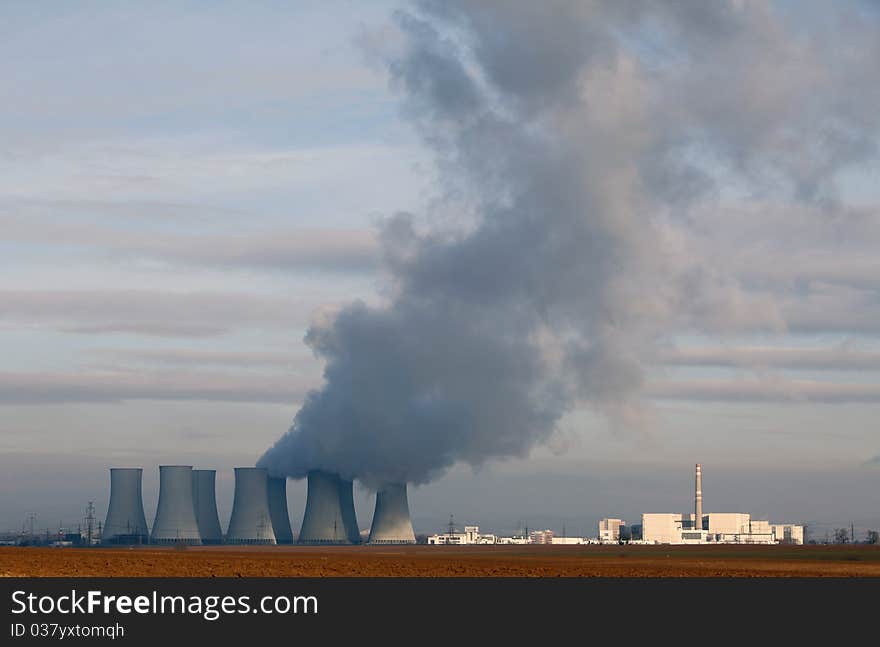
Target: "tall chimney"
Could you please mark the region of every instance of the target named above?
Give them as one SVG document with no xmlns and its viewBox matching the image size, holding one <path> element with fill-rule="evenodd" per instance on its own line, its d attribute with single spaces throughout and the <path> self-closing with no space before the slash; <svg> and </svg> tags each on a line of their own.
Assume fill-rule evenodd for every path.
<svg viewBox="0 0 880 647">
<path fill-rule="evenodd" d="M 694 528 L 701 531 L 703 527 L 702 521 L 703 517 L 702 506 L 702 471 L 701 464 L 696 464 L 695 483 L 695 517 Z"/>
</svg>

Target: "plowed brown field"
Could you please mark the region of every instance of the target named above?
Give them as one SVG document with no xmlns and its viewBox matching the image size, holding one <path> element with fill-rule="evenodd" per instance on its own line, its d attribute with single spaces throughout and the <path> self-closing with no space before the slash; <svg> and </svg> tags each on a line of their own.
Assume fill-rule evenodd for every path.
<svg viewBox="0 0 880 647">
<path fill-rule="evenodd" d="M 242 547 L 191 547 L 184 549 L 151 547 L 75 549 L 71 548 L 0 547 L 0 576 L 163 577 L 275 577 L 344 576 L 353 577 L 394 576 L 443 577 L 452 576 L 506 577 L 529 576 L 621 577 L 638 576 L 653 577 L 880 576 L 880 546 L 506 546 L 451 547 L 417 546 L 306 547 L 302 546 Z"/>
</svg>

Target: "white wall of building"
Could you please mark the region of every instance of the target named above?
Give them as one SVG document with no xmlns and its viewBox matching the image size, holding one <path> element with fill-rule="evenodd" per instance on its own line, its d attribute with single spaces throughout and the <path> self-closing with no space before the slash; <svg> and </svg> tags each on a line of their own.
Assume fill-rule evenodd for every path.
<svg viewBox="0 0 880 647">
<path fill-rule="evenodd" d="M 683 515 L 679 513 L 646 513 L 642 515 L 642 535 L 643 541 L 650 543 L 680 543 L 682 526 Z"/>
<path fill-rule="evenodd" d="M 750 531 L 750 515 L 746 513 L 713 513 L 708 513 L 708 530 L 710 534 L 748 534 Z"/>
<path fill-rule="evenodd" d="M 750 520 L 749 527 L 749 532 L 752 534 L 757 534 L 768 535 L 773 534 L 772 528 L 770 522 L 765 520 Z"/>
<path fill-rule="evenodd" d="M 591 543 L 589 539 L 576 537 L 556 537 L 554 536 L 551 543 L 554 545 L 579 545 Z"/>
<path fill-rule="evenodd" d="M 599 521 L 598 526 L 598 540 L 605 542 L 618 542 L 620 538 L 620 534 L 621 526 L 625 525 L 624 520 L 613 518 L 606 518 Z"/>
<path fill-rule="evenodd" d="M 465 526 L 463 533 L 444 533 L 427 537 L 427 543 L 433 545 L 469 545 L 492 544 L 501 543 L 496 535 L 492 534 L 481 534 L 479 531 L 479 526 Z"/>
<path fill-rule="evenodd" d="M 771 528 L 776 541 L 782 543 L 804 544 L 804 527 L 801 525 L 787 524 L 773 524 Z"/>
</svg>

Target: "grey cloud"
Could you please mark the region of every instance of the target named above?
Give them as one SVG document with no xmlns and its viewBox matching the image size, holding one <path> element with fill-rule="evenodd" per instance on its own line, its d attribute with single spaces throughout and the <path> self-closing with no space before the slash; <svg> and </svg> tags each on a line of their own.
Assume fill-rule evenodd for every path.
<svg viewBox="0 0 880 647">
<path fill-rule="evenodd" d="M 311 383 L 290 378 L 210 373 L 153 372 L 141 371 L 137 372 L 71 373 L 0 373 L 0 404 L 12 405 L 31 404 L 52 404 L 78 402 L 97 402 L 108 403 L 132 400 L 180 400 L 293 404 L 301 399 Z"/>
<path fill-rule="evenodd" d="M 210 325 L 167 322 L 120 321 L 112 323 L 100 324 L 62 325 L 57 327 L 59 331 L 67 333 L 93 335 L 116 334 L 131 334 L 149 337 L 172 338 L 177 337 L 198 338 L 219 336 L 229 331 L 227 327 Z"/>
<path fill-rule="evenodd" d="M 875 335 L 880 331 L 880 302 L 877 297 L 877 291 L 853 287 L 815 282 L 810 284 L 799 294 L 787 294 L 780 297 L 781 306 L 787 323 L 792 331 L 810 333 L 845 332 Z"/>
<path fill-rule="evenodd" d="M 472 3 L 429 0 L 421 3 L 422 8 L 434 15 L 458 24 L 477 37 L 471 42 L 474 56 L 485 73 L 506 97 L 514 97 L 525 103 L 516 107 L 539 110 L 545 102 L 570 99 L 570 95 L 576 92 L 579 76 L 587 65 L 594 63 L 594 56 L 606 64 L 613 60 L 616 44 L 602 24 L 603 10 L 590 3 L 560 2 L 548 4 L 521 2 L 515 11 L 507 11 L 504 1 Z"/>
<path fill-rule="evenodd" d="M 373 232 L 357 230 L 313 230 L 283 231 L 257 236 L 241 236 L 203 239 L 198 246 L 193 246 L 191 241 L 180 240 L 159 249 L 159 255 L 182 262 L 204 262 L 222 266 L 237 265 L 256 267 L 289 269 L 308 268 L 331 271 L 368 272 L 376 269 L 378 258 L 378 250 Z"/>
<path fill-rule="evenodd" d="M 701 200 L 690 207 L 701 216 L 686 228 L 667 225 L 664 230 L 668 234 L 667 257 L 685 302 L 680 309 L 683 326 L 730 332 L 851 333 L 875 335 L 880 331 L 880 314 L 875 293 L 880 287 L 876 249 L 880 242 L 880 219 L 876 208 L 827 207 L 801 203 L 758 200 L 748 204 L 720 203 L 716 209 L 711 201 Z M 687 320 L 696 311 L 697 321 Z"/>
<path fill-rule="evenodd" d="M 880 243 L 880 210 L 875 206 L 822 205 L 757 200 L 746 203 L 722 203 L 715 206 L 709 202 L 693 206 L 702 215 L 685 234 L 689 248 L 711 256 L 719 269 L 738 278 L 751 290 L 764 290 L 777 296 L 799 296 L 806 292 L 812 284 L 833 284 L 851 288 L 874 289 L 880 287 L 875 249 Z"/>
<path fill-rule="evenodd" d="M 278 229 L 263 232 L 243 231 L 224 234 L 194 235 L 114 228 L 75 220 L 67 222 L 57 217 L 41 221 L 30 218 L 8 216 L 0 217 L 5 239 L 98 249 L 117 257 L 154 259 L 181 265 L 204 265 L 216 268 L 303 269 L 348 272 L 369 272 L 375 270 L 378 260 L 378 249 L 374 232 L 367 230 L 345 229 Z"/>
<path fill-rule="evenodd" d="M 822 349 L 814 348 L 744 347 L 710 347 L 661 349 L 657 354 L 657 361 L 663 365 L 686 366 L 754 367 L 831 370 L 880 370 L 880 352 L 861 350 L 844 345 L 839 347 Z"/>
<path fill-rule="evenodd" d="M 3 57 L 2 71 L 21 91 L 3 88 L 0 93 L 10 115 L 21 119 L 36 116 L 62 125 L 79 124 L 83 127 L 62 129 L 94 131 L 100 123 L 112 128 L 127 120 L 148 121 L 159 118 L 203 128 L 223 110 L 249 109 L 255 115 L 272 115 L 269 107 L 317 96 L 370 91 L 379 81 L 358 67 L 349 66 L 339 50 L 346 45 L 335 40 L 341 20 L 331 12 L 315 12 L 296 7 L 263 9 L 255 6 L 245 14 L 234 8 L 215 7 L 210 14 L 190 14 L 179 7 L 140 7 L 132 5 L 86 15 L 64 9 L 44 14 L 10 8 L 4 12 L 4 22 L 11 25 L 0 47 Z M 70 66 L 71 51 L 76 52 L 78 65 Z M 16 65 L 20 58 L 28 58 L 29 66 Z M 199 35 L 199 45 L 194 47 L 194 35 Z M 367 6 L 358 15 L 370 14 Z M 188 65 L 174 64 L 185 59 Z"/>
<path fill-rule="evenodd" d="M 819 285 L 830 284 L 870 290 L 880 290 L 880 261 L 870 251 L 850 250 L 829 250 L 815 247 L 798 252 L 766 254 L 744 253 L 739 256 L 737 273 L 749 282 L 777 287 L 777 293 L 784 292 L 787 288 L 791 292 L 808 288 L 812 282 Z M 777 262 L 784 256 L 785 263 Z"/>
<path fill-rule="evenodd" d="M 95 353 L 129 362 L 165 365 L 198 366 L 253 367 L 285 369 L 290 370 L 304 357 L 302 353 L 294 354 L 286 350 L 280 351 L 232 351 L 200 350 L 181 348 L 179 349 L 153 350 L 100 350 Z"/>
<path fill-rule="evenodd" d="M 91 217 L 128 221 L 141 221 L 196 222 L 215 222 L 219 219 L 237 220 L 248 215 L 245 211 L 214 205 L 202 205 L 197 203 L 141 200 L 131 199 L 122 201 L 91 199 L 76 199 L 18 198 L 1 197 L 0 202 L 0 211 L 3 215 L 3 227 L 26 237 L 42 238 L 41 233 L 52 233 L 47 227 L 59 227 L 59 219 L 50 217 L 62 213 L 75 218 Z M 65 233 L 75 233 L 72 228 L 68 228 Z"/>
<path fill-rule="evenodd" d="M 784 7 L 760 2 L 717 2 L 693 11 L 692 3 L 560 2 L 422 2 L 397 17 L 403 43 L 388 63 L 392 85 L 402 94 L 402 108 L 436 156 L 443 207 L 424 220 L 401 214 L 387 221 L 380 237 L 393 286 L 390 305 L 379 309 L 355 304 L 311 328 L 305 340 L 325 363 L 325 385 L 308 396 L 292 427 L 260 460 L 272 470 L 299 478 L 314 467 L 335 470 L 373 483 L 387 479 L 425 482 L 459 461 L 478 466 L 489 459 L 524 455 L 551 436 L 562 416 L 584 401 L 606 414 L 613 423 L 627 428 L 651 419 L 643 396 L 701 399 L 875 401 L 880 391 L 872 385 L 776 381 L 731 384 L 720 382 L 646 384 L 643 367 L 660 341 L 681 332 L 802 331 L 825 325 L 876 327 L 868 320 L 846 322 L 831 306 L 848 300 L 847 316 L 863 317 L 851 307 L 867 300 L 867 295 L 830 292 L 818 303 L 816 285 L 804 293 L 757 287 L 719 260 L 720 239 L 711 238 L 714 212 L 724 195 L 774 197 L 787 204 L 840 212 L 835 193 L 836 173 L 875 157 L 871 136 L 878 128 L 876 42 L 870 27 L 852 29 L 844 52 L 830 24 L 847 9 L 818 6 L 828 21 L 802 22 Z M 793 218 L 783 231 L 798 228 Z"/>
<path fill-rule="evenodd" d="M 709 379 L 660 382 L 649 385 L 645 391 L 653 398 L 704 401 L 756 402 L 802 402 L 853 403 L 857 402 L 880 403 L 880 384 L 860 384 L 796 380 L 780 378 L 764 378 L 752 380 L 713 380 Z"/>
<path fill-rule="evenodd" d="M 308 318 L 303 304 L 294 300 L 256 296 L 252 294 L 217 292 L 174 293 L 153 291 L 130 290 L 53 291 L 1 290 L 0 295 L 0 321 L 45 326 L 64 331 L 86 333 L 133 333 L 156 336 L 212 336 L 243 326 L 275 328 L 307 323 Z"/>
</svg>

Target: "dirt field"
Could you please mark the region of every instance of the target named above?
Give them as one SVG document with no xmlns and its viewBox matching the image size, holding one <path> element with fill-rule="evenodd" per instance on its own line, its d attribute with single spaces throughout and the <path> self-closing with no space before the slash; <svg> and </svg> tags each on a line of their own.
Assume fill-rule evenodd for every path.
<svg viewBox="0 0 880 647">
<path fill-rule="evenodd" d="M 150 547 L 100 549 L 0 547 L 0 576 L 139 576 L 205 577 L 408 576 L 440 577 L 455 576 L 506 577 L 527 576 L 625 577 L 634 576 L 662 577 L 861 576 L 880 577 L 880 547 L 798 546 L 495 546 L 464 547 L 416 546 L 388 547 L 219 547 L 181 549 Z"/>
</svg>

